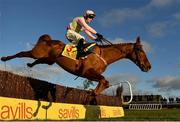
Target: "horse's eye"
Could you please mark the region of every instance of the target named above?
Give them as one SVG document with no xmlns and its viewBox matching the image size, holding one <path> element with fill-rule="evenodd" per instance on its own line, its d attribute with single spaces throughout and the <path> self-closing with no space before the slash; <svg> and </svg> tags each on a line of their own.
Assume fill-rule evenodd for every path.
<svg viewBox="0 0 180 122">
<path fill-rule="evenodd" d="M 137 51 L 142 51 L 141 48 L 136 48 Z"/>
<path fill-rule="evenodd" d="M 138 50 L 138 51 L 142 51 L 139 47 Z"/>
</svg>

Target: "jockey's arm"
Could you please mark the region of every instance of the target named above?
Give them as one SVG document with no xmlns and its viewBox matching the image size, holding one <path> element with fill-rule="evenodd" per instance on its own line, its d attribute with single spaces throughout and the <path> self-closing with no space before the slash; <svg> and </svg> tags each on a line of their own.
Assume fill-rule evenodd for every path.
<svg viewBox="0 0 180 122">
<path fill-rule="evenodd" d="M 97 38 L 93 36 L 90 31 L 89 31 L 85 29 L 83 29 L 83 33 L 84 31 L 91 40 L 95 40 Z"/>
<path fill-rule="evenodd" d="M 91 34 L 96 34 L 97 32 L 85 22 L 84 18 L 80 18 L 78 21 L 78 22 L 82 27 L 83 31 L 87 34 L 90 39 L 94 40 L 97 38 L 95 37 Z"/>
</svg>

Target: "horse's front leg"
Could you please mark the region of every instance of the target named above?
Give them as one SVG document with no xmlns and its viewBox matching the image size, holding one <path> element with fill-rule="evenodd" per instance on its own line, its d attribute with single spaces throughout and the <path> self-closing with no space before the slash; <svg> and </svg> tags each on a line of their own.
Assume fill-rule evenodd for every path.
<svg viewBox="0 0 180 122">
<path fill-rule="evenodd" d="M 16 58 L 20 58 L 25 57 L 34 58 L 34 57 L 31 52 L 32 51 L 24 51 L 17 53 L 17 54 L 5 57 L 1 57 L 1 61 L 6 61 Z"/>
<path fill-rule="evenodd" d="M 41 64 L 46 64 L 51 65 L 55 63 L 55 61 L 51 59 L 50 61 L 50 58 L 41 58 L 36 60 L 32 63 L 27 63 L 28 68 L 29 67 L 33 67 L 34 65 Z"/>
<path fill-rule="evenodd" d="M 94 94 L 97 95 L 98 95 L 103 91 L 109 87 L 109 83 L 105 78 L 100 80 L 99 81 L 99 82 L 94 91 Z"/>
<path fill-rule="evenodd" d="M 98 82 L 98 84 L 94 90 L 93 91 L 94 96 L 95 95 L 99 95 L 101 92 L 109 87 L 109 82 L 105 79 L 103 75 L 100 74 L 93 69 L 88 70 L 85 74 L 86 76 L 86 77 L 90 79 Z"/>
</svg>

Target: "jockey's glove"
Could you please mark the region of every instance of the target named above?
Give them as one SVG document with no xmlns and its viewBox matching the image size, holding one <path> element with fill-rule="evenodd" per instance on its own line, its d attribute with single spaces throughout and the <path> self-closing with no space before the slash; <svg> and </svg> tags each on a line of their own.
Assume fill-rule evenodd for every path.
<svg viewBox="0 0 180 122">
<path fill-rule="evenodd" d="M 97 42 L 101 42 L 101 38 L 100 40 L 98 37 L 94 40 Z"/>
<path fill-rule="evenodd" d="M 103 35 L 102 35 L 98 33 L 96 33 L 97 39 L 102 40 L 103 39 Z"/>
</svg>

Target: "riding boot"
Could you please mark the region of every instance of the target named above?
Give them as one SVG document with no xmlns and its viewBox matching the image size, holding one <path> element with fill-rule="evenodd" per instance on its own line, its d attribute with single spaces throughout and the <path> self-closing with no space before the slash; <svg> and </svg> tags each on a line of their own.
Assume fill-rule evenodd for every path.
<svg viewBox="0 0 180 122">
<path fill-rule="evenodd" d="M 83 57 L 87 54 L 84 52 L 84 39 L 80 39 L 77 45 L 77 51 L 78 51 L 77 55 L 77 59 L 81 58 L 79 57 Z"/>
</svg>

